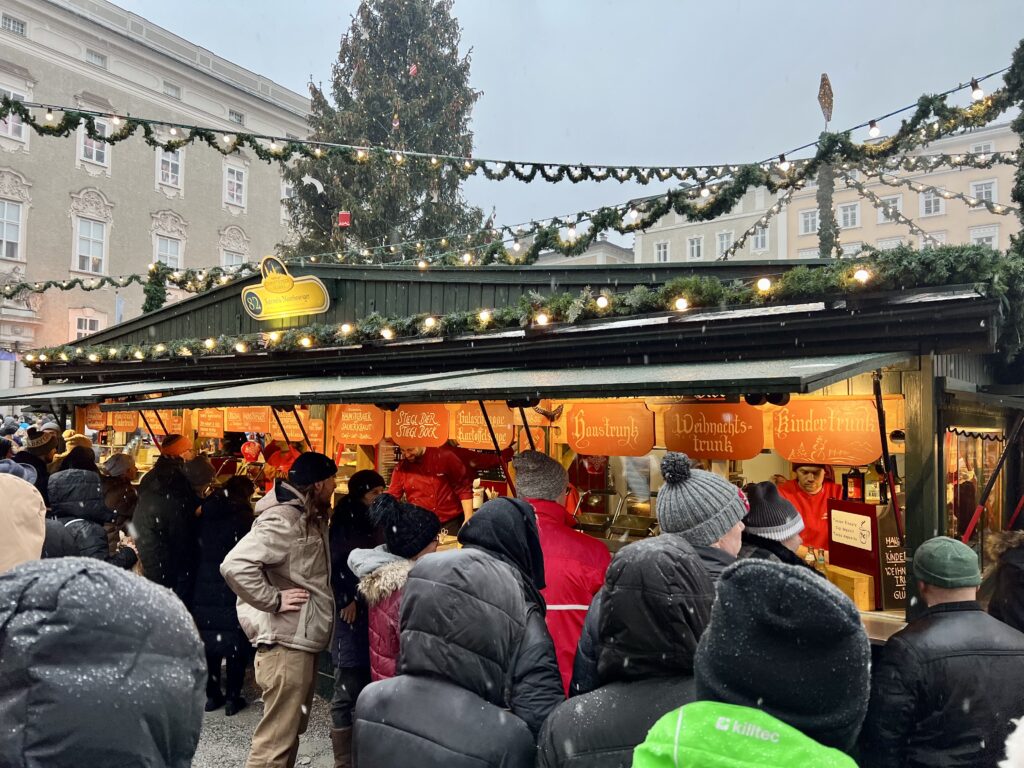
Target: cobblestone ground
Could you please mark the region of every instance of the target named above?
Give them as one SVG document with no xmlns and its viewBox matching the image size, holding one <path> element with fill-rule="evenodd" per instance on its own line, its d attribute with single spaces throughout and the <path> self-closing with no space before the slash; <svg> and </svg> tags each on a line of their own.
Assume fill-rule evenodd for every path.
<svg viewBox="0 0 1024 768">
<path fill-rule="evenodd" d="M 231 717 L 225 717 L 223 708 L 204 715 L 203 727 L 197 751 L 192 764 L 193 768 L 243 768 L 249 749 L 252 734 L 263 712 L 263 704 L 257 701 L 259 692 L 252 679 L 250 670 L 246 683 L 244 694 L 250 705 L 239 713 Z M 307 731 L 301 738 L 297 765 L 306 768 L 331 768 L 333 761 L 329 733 L 330 716 L 328 702 L 316 695 Z"/>
</svg>

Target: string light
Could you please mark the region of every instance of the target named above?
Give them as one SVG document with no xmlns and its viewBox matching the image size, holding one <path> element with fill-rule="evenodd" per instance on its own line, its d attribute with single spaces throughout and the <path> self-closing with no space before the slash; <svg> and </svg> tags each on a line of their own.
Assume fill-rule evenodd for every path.
<svg viewBox="0 0 1024 768">
<path fill-rule="evenodd" d="M 758 280 L 756 284 L 758 290 L 762 292 L 766 292 L 771 289 L 772 283 L 770 279 L 766 277 L 763 277 Z"/>
<path fill-rule="evenodd" d="M 472 259 L 472 255 L 469 251 L 463 254 L 462 259 L 463 263 L 467 264 L 467 265 L 471 263 Z"/>
<path fill-rule="evenodd" d="M 240 341 L 234 345 L 235 351 L 241 354 L 248 352 L 249 347 L 244 341 Z"/>
<path fill-rule="evenodd" d="M 177 136 L 178 132 L 177 128 L 172 126 L 169 131 L 171 136 Z"/>
<path fill-rule="evenodd" d="M 47 362 L 49 357 L 45 354 L 40 354 L 39 356 L 39 360 L 43 362 Z"/>
<path fill-rule="evenodd" d="M 869 126 L 868 135 L 872 138 L 876 138 L 880 135 L 881 131 L 877 124 L 876 120 L 869 120 Z"/>
<path fill-rule="evenodd" d="M 222 141 L 226 144 L 230 144 L 232 143 L 234 139 L 232 135 L 228 134 L 223 134 L 222 139 Z"/>
<path fill-rule="evenodd" d="M 350 334 L 352 330 L 352 326 L 347 323 L 341 325 L 341 333 L 346 336 Z"/>
<path fill-rule="evenodd" d="M 121 119 L 119 116 L 115 115 L 113 116 L 112 117 L 112 122 L 114 126 L 119 126 L 121 123 Z"/>
<path fill-rule="evenodd" d="M 430 161 L 431 165 L 435 166 L 439 165 L 440 161 L 437 157 L 431 157 Z"/>
<path fill-rule="evenodd" d="M 486 309 L 482 309 L 478 314 L 478 318 L 481 324 L 485 324 L 489 322 L 492 316 L 490 311 Z"/>
<path fill-rule="evenodd" d="M 269 147 L 271 151 L 277 151 L 278 149 L 278 145 L 276 141 L 272 139 L 270 143 L 270 147 Z"/>
<path fill-rule="evenodd" d="M 599 309 L 606 309 L 609 305 L 609 301 L 607 297 L 603 295 L 601 295 L 596 298 L 596 304 Z"/>
<path fill-rule="evenodd" d="M 356 155 L 356 159 L 361 162 L 365 161 L 367 158 L 367 152 L 363 149 L 358 149 Z"/>
<path fill-rule="evenodd" d="M 213 350 L 216 346 L 216 341 L 212 338 L 207 338 L 204 342 L 205 349 Z"/>
<path fill-rule="evenodd" d="M 322 154 L 322 150 L 319 146 L 314 148 L 314 155 L 319 158 Z"/>
<path fill-rule="evenodd" d="M 157 353 L 162 353 L 166 351 L 166 347 L 164 344 L 160 343 L 154 347 L 154 351 Z"/>
<path fill-rule="evenodd" d="M 517 238 L 514 242 L 512 247 L 513 251 L 518 253 L 521 249 L 521 246 L 518 239 Z"/>
<path fill-rule="evenodd" d="M 187 347 L 181 347 L 178 352 L 179 355 L 183 357 L 188 357 L 192 356 L 191 350 Z"/>
<path fill-rule="evenodd" d="M 99 361 L 99 356 L 94 353 L 90 353 L 88 356 L 88 360 L 91 362 L 95 363 Z"/>
<path fill-rule="evenodd" d="M 116 348 L 112 347 L 108 349 L 108 356 L 112 358 L 118 357 L 117 356 L 118 352 Z"/>
<path fill-rule="evenodd" d="M 567 231 L 568 239 L 571 241 L 576 239 L 577 233 L 575 225 L 570 225 Z"/>
<path fill-rule="evenodd" d="M 422 270 L 426 269 L 428 265 L 426 261 L 422 259 L 418 261 L 418 268 Z"/>
<path fill-rule="evenodd" d="M 400 165 L 404 163 L 405 159 L 404 155 L 401 153 L 396 153 L 394 157 L 396 163 Z"/>
<path fill-rule="evenodd" d="M 710 195 L 710 191 L 707 186 L 702 183 L 700 187 L 700 191 L 699 194 L 701 198 L 708 198 Z"/>
<path fill-rule="evenodd" d="M 308 336 L 304 336 L 300 338 L 298 343 L 304 348 L 310 348 L 312 345 L 312 339 Z"/>
<path fill-rule="evenodd" d="M 59 354 L 59 359 L 64 362 L 68 362 L 69 358 L 67 354 L 63 352 Z"/>
<path fill-rule="evenodd" d="M 631 208 L 628 213 L 629 220 L 636 221 L 638 218 L 639 214 L 636 208 Z"/>
<path fill-rule="evenodd" d="M 866 284 L 870 278 L 870 273 L 867 269 L 861 268 L 856 270 L 853 276 L 855 280 L 861 284 Z"/>
<path fill-rule="evenodd" d="M 54 119 L 54 113 L 50 110 L 48 109 L 45 115 L 45 119 L 48 121 L 53 121 Z"/>
<path fill-rule="evenodd" d="M 688 302 L 684 297 L 680 297 L 675 300 L 674 304 L 676 311 L 685 311 L 688 307 Z"/>
<path fill-rule="evenodd" d="M 971 88 L 971 96 L 974 101 L 979 101 L 984 98 L 984 91 L 976 78 L 971 78 L 970 84 Z"/>
<path fill-rule="evenodd" d="M 394 331 L 389 328 L 383 328 L 381 331 L 381 336 L 386 340 L 392 340 L 394 337 Z"/>
<path fill-rule="evenodd" d="M 430 329 L 434 328 L 436 325 L 436 320 L 433 316 L 429 316 L 423 320 L 423 324 L 425 328 Z"/>
<path fill-rule="evenodd" d="M 36 357 L 35 355 L 30 353 L 25 355 L 25 360 L 30 363 L 35 361 Z"/>
<path fill-rule="evenodd" d="M 145 357 L 144 353 L 140 350 L 136 350 L 133 354 L 133 357 L 137 360 L 143 360 Z"/>
<path fill-rule="evenodd" d="M 267 336 L 268 340 L 272 343 L 277 343 L 281 337 L 281 333 L 278 331 L 271 331 Z"/>
<path fill-rule="evenodd" d="M 546 326 L 549 322 L 549 316 L 545 313 L 541 312 L 536 315 L 535 320 L 536 325 L 541 326 Z"/>
<path fill-rule="evenodd" d="M 779 155 L 779 162 L 778 166 L 780 170 L 784 173 L 790 169 L 791 165 L 786 159 L 785 155 L 784 153 Z"/>
</svg>

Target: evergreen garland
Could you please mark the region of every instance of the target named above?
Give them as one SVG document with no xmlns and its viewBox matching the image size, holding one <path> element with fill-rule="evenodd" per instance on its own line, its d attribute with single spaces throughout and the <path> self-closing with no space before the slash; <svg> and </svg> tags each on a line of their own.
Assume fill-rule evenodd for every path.
<svg viewBox="0 0 1024 768">
<path fill-rule="evenodd" d="M 839 229 L 835 214 L 833 202 L 835 185 L 833 168 L 831 164 L 824 164 L 820 166 L 817 179 L 818 183 L 816 198 L 819 220 L 818 224 L 819 258 L 832 258 L 837 254 L 839 235 Z"/>
</svg>

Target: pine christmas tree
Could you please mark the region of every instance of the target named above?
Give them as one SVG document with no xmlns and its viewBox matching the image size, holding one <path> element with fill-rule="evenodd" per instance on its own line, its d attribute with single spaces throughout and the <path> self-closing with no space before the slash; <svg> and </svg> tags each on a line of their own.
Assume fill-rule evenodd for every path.
<svg viewBox="0 0 1024 768">
<path fill-rule="evenodd" d="M 342 37 L 338 61 L 333 68 L 331 98 L 311 83 L 311 140 L 462 156 L 472 155 L 471 109 L 481 94 L 469 86 L 470 57 L 459 55 L 460 28 L 452 13 L 452 0 L 362 0 L 348 32 Z M 285 172 L 297 192 L 288 204 L 298 241 L 286 249 L 295 254 L 377 247 L 406 241 L 431 239 L 481 228 L 482 211 L 467 204 L 461 194 L 459 173 L 451 167 L 434 168 L 425 161 L 396 164 L 391 157 L 369 155 L 366 161 L 358 164 L 338 158 L 304 159 Z M 337 227 L 338 212 L 351 211 L 351 227 Z M 300 180 L 308 174 L 324 184 L 324 193 Z"/>
</svg>

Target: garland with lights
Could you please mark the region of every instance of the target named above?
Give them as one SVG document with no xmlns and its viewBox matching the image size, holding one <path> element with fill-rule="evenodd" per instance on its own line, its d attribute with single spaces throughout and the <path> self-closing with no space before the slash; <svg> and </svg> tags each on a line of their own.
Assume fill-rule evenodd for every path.
<svg viewBox="0 0 1024 768">
<path fill-rule="evenodd" d="M 715 277 L 680 277 L 658 287 L 638 286 L 625 293 L 583 291 L 547 296 L 531 292 L 510 306 L 455 312 L 440 317 L 424 314 L 388 318 L 375 313 L 353 323 L 311 325 L 286 331 L 174 340 L 150 344 L 126 344 L 90 347 L 67 345 L 43 349 L 24 355 L 24 362 L 33 367 L 52 363 L 148 360 L 187 360 L 201 357 L 294 352 L 344 348 L 366 343 L 385 344 L 393 340 L 446 337 L 606 318 L 618 318 L 713 307 L 759 306 L 837 299 L 858 293 L 965 284 L 973 284 L 981 294 L 999 299 L 1003 310 L 999 347 L 1008 360 L 1016 356 L 1024 345 L 1024 286 L 1024 258 L 1012 252 L 1005 254 L 981 246 L 943 245 L 921 251 L 906 245 L 884 251 L 869 249 L 853 260 L 823 260 L 820 266 L 801 266 L 761 280 L 724 282 Z"/>
<path fill-rule="evenodd" d="M 873 192 L 867 189 L 865 185 L 848 174 L 843 174 L 843 178 L 848 187 L 854 188 L 859 194 L 867 199 L 875 209 L 880 211 L 893 222 L 907 227 L 911 233 L 919 236 L 930 246 L 936 246 L 941 243 L 924 230 L 912 220 L 901 212 L 896 206 L 886 202 Z"/>
<path fill-rule="evenodd" d="M 717 260 L 726 261 L 745 245 L 746 241 L 755 235 L 759 229 L 767 227 L 770 221 L 791 202 L 795 189 L 791 188 L 784 193 L 757 221 L 741 234 Z"/>
<path fill-rule="evenodd" d="M 1007 215 L 1019 213 L 1015 207 L 997 203 L 993 201 L 949 190 L 945 188 L 923 184 L 912 179 L 907 179 L 890 174 L 888 180 L 884 172 L 877 172 L 865 171 L 866 175 L 877 179 L 880 183 L 894 188 L 905 187 L 919 193 L 928 193 L 936 195 L 946 200 L 955 199 L 965 203 L 972 208 L 984 207 L 991 213 L 997 215 Z"/>
</svg>

